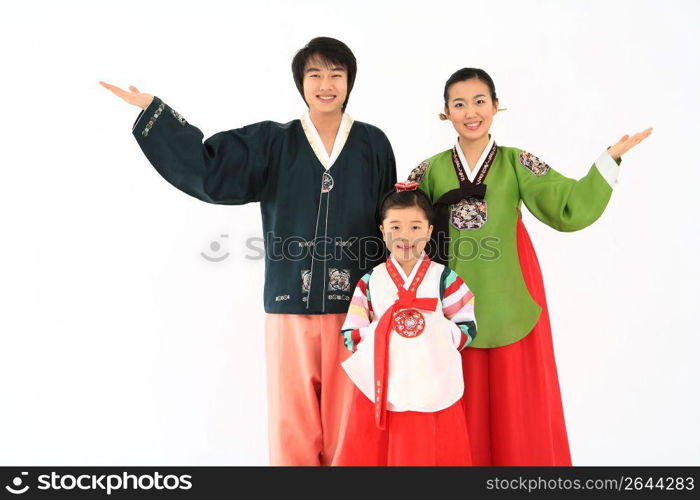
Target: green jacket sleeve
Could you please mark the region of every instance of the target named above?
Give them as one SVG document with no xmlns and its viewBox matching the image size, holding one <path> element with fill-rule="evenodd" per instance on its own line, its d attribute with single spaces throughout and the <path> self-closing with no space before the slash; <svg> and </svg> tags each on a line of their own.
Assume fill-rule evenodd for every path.
<svg viewBox="0 0 700 500">
<path fill-rule="evenodd" d="M 587 227 L 599 218 L 606 207 L 612 193 L 612 186 L 616 184 L 620 161 L 614 161 L 606 149 L 599 157 L 584 177 L 578 180 L 563 176 L 537 157 L 524 151 L 513 148 L 513 153 L 517 157 L 513 160 L 521 198 L 531 213 L 542 222 L 559 231 L 576 231 Z"/>
<path fill-rule="evenodd" d="M 237 205 L 260 200 L 277 138 L 281 130 L 280 125 L 273 122 L 261 122 L 236 129 L 217 133 L 202 142 L 203 134 L 199 129 L 186 121 L 180 114 L 155 96 L 152 103 L 139 114 L 131 131 L 149 161 L 168 182 L 185 193 L 208 203 Z"/>
</svg>

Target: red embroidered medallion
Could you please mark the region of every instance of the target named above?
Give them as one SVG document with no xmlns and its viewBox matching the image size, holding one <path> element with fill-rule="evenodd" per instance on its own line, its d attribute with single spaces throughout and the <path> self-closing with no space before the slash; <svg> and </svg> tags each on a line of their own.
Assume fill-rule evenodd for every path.
<svg viewBox="0 0 700 500">
<path fill-rule="evenodd" d="M 394 320 L 393 329 L 400 335 L 407 338 L 412 338 L 421 335 L 425 327 L 425 320 L 422 314 L 418 311 L 414 309 L 409 309 L 395 313 Z"/>
</svg>

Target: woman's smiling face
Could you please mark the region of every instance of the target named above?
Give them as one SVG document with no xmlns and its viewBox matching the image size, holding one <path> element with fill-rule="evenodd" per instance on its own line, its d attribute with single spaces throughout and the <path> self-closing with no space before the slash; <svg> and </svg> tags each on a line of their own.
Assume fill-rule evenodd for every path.
<svg viewBox="0 0 700 500">
<path fill-rule="evenodd" d="M 490 90 L 487 84 L 476 78 L 472 78 L 451 84 L 448 90 L 448 100 L 445 114 L 452 123 L 459 135 L 468 141 L 476 141 L 484 137 L 488 132 L 491 126 L 493 118 L 497 111 L 498 101 L 493 101 L 490 96 Z"/>
</svg>

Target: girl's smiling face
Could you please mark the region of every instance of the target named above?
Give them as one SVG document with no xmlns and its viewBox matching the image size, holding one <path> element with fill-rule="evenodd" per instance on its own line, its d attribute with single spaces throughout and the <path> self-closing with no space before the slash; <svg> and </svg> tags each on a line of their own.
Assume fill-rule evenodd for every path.
<svg viewBox="0 0 700 500">
<path fill-rule="evenodd" d="M 445 114 L 452 123 L 455 129 L 461 137 L 468 141 L 477 141 L 487 135 L 498 108 L 498 100 L 494 102 L 490 96 L 490 90 L 487 84 L 476 78 L 473 78 L 451 84 L 448 90 L 448 101 L 445 110 Z"/>
<path fill-rule="evenodd" d="M 417 206 L 389 208 L 380 228 L 385 242 L 393 257 L 400 263 L 415 261 L 420 255 L 430 238 L 433 228 L 430 224 L 423 209 Z"/>
</svg>

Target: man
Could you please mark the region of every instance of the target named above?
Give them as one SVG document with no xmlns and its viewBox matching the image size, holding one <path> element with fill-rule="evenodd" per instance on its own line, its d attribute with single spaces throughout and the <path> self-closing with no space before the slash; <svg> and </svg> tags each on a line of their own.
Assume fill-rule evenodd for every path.
<svg viewBox="0 0 700 500">
<path fill-rule="evenodd" d="M 383 249 L 369 256 L 367 240 L 381 241 L 375 212 L 383 194 L 396 184 L 395 160 L 390 143 L 380 128 L 354 120 L 344 111 L 355 81 L 356 59 L 348 47 L 338 40 L 323 37 L 313 39 L 296 54 L 292 63 L 293 78 L 309 110 L 299 119 L 284 124 L 266 121 L 215 134 L 202 143 L 203 133 L 160 99 L 130 86 L 130 92 L 99 82 L 124 100 L 143 108 L 131 131 L 150 162 L 167 181 L 187 194 L 209 203 L 234 205 L 260 201 L 266 250 L 264 290 L 270 451 L 272 465 L 333 465 L 353 386 L 339 364 L 348 356 L 340 331 L 355 285 L 367 270 L 384 260 Z"/>
</svg>

